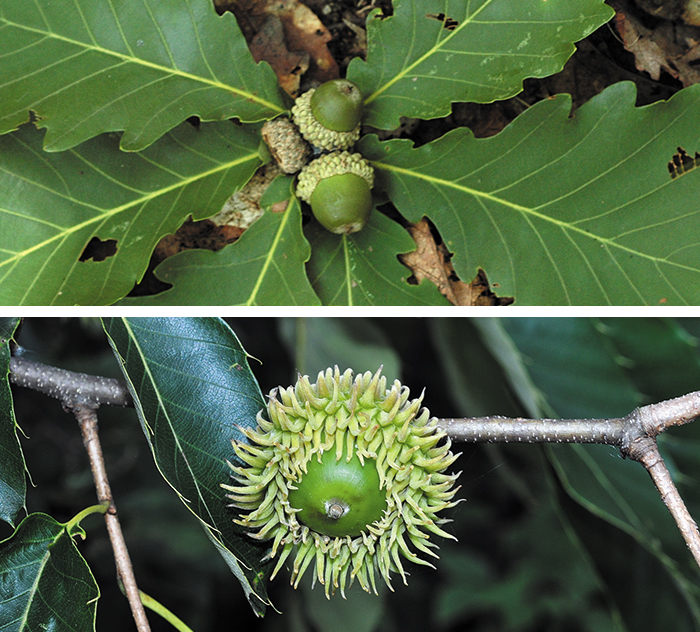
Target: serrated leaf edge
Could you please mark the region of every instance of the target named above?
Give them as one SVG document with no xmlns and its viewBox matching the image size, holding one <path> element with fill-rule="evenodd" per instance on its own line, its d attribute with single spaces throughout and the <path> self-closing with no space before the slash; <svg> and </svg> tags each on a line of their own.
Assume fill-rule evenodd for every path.
<svg viewBox="0 0 700 632">
<path fill-rule="evenodd" d="M 272 605 L 267 601 L 263 600 L 253 588 L 240 567 L 250 568 L 230 550 L 224 544 L 216 535 L 219 531 L 213 524 L 209 524 L 190 508 L 190 501 L 179 492 L 161 469 L 155 457 L 154 464 L 163 478 L 181 500 L 183 504 L 194 516 L 202 526 L 210 540 L 218 550 L 227 565 L 242 585 L 246 598 L 250 601 L 250 596 L 254 594 L 263 604 Z M 165 411 L 159 391 L 156 387 L 145 357 L 129 323 L 129 318 L 121 317 L 122 322 L 144 365 L 144 370 L 148 376 L 152 386 L 157 394 L 160 408 Z M 150 433 L 154 433 L 148 424 L 134 385 L 125 369 L 122 373 L 126 380 L 140 418 Z M 112 341 L 111 336 L 108 336 L 110 343 L 123 368 L 124 360 Z M 184 459 L 196 488 L 200 489 L 197 481 L 189 466 L 188 459 Z M 171 427 L 172 434 L 181 454 L 180 443 Z M 203 505 L 209 513 L 209 508 L 200 495 Z M 149 447 L 153 450 L 152 442 L 148 436 Z"/>
</svg>

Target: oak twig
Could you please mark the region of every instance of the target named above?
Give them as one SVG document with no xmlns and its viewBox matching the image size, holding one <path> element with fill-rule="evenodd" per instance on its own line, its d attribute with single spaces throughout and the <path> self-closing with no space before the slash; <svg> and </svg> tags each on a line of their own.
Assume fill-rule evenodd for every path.
<svg viewBox="0 0 700 632">
<path fill-rule="evenodd" d="M 700 390 L 669 400 L 637 408 L 625 417 L 606 419 L 535 419 L 511 418 L 496 416 L 490 417 L 451 419 L 438 419 L 438 425 L 452 440 L 466 442 L 505 442 L 596 443 L 616 446 L 624 456 L 642 464 L 650 475 L 697 564 L 700 568 L 700 533 L 677 489 L 658 449 L 656 437 L 669 427 L 686 424 L 700 416 Z"/>
<path fill-rule="evenodd" d="M 700 416 L 700 390 L 680 397 L 638 408 L 622 418 L 562 419 L 538 419 L 510 418 L 498 416 L 467 418 L 452 418 L 438 419 L 438 427 L 445 431 L 453 440 L 465 442 L 594 443 L 613 445 L 624 451 L 636 439 L 644 436 L 656 437 L 668 427 L 686 424 Z"/>
<path fill-rule="evenodd" d="M 60 400 L 66 409 L 71 409 L 77 406 L 84 406 L 95 409 L 102 405 L 133 406 L 133 400 L 125 383 L 121 380 L 73 372 L 15 356 L 10 359 L 10 380 L 19 386 L 30 388 Z"/>
<path fill-rule="evenodd" d="M 128 551 L 117 515 L 106 471 L 105 464 L 97 430 L 97 414 L 95 409 L 83 406 L 77 406 L 73 411 L 80 425 L 83 441 L 88 454 L 99 501 L 108 505 L 105 520 L 115 558 L 118 578 L 123 586 L 132 611 L 138 632 L 150 632 L 150 628 L 140 596 Z"/>
<path fill-rule="evenodd" d="M 124 382 L 120 380 L 73 372 L 13 356 L 10 360 L 10 379 L 16 385 L 33 389 L 60 400 L 65 410 L 73 412 L 79 423 L 84 443 L 89 459 L 99 501 L 107 506 L 105 520 L 116 563 L 118 579 L 123 586 L 139 632 L 150 632 L 150 628 L 140 596 L 129 554 L 117 515 L 107 474 L 97 428 L 97 409 L 101 405 L 133 406 L 133 400 Z"/>
<path fill-rule="evenodd" d="M 639 462 L 646 468 L 658 490 L 664 503 L 668 508 L 676 523 L 678 528 L 697 564 L 700 568 L 700 534 L 696 523 L 692 518 L 676 487 L 659 451 L 656 439 L 645 437 L 640 439 L 631 446 L 627 453 L 628 457 Z"/>
</svg>

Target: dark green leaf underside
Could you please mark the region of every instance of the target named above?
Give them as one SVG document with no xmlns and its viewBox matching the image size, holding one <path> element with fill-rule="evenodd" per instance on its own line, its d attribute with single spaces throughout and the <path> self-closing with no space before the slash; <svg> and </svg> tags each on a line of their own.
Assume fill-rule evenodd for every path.
<svg viewBox="0 0 700 632">
<path fill-rule="evenodd" d="M 0 543 L 0 627 L 3 632 L 38 632 L 42 630 L 54 630 L 58 632 L 94 632 L 96 611 L 99 590 L 87 564 L 78 551 L 72 538 L 66 531 L 65 526 L 47 515 L 35 513 L 28 516 L 22 521 L 13 535 Z"/>
<path fill-rule="evenodd" d="M 0 365 L 2 369 L 2 380 L 0 384 L 0 518 L 13 526 L 20 511 L 24 508 L 26 491 L 25 464 L 20 444 L 17 436 L 12 395 L 9 382 L 10 341 L 19 322 L 19 318 L 3 317 L 0 321 Z"/>
<path fill-rule="evenodd" d="M 241 583 L 252 606 L 259 614 L 264 613 L 267 597 L 263 579 L 270 569 L 259 561 L 264 553 L 233 520 L 235 514 L 227 506 L 225 493 L 219 485 L 230 482 L 230 471 L 225 460 L 236 460 L 230 440 L 244 438 L 238 427 L 254 427 L 257 413 L 265 407 L 259 387 L 249 368 L 246 354 L 234 334 L 223 321 L 213 318 L 147 318 L 115 319 L 105 319 L 105 326 L 137 404 L 137 410 L 159 470 L 184 503 L 200 520 L 210 539 Z"/>
<path fill-rule="evenodd" d="M 635 367 L 636 361 L 643 362 L 648 353 L 642 348 L 645 336 L 654 334 L 654 345 L 676 334 L 673 323 L 636 318 L 632 330 L 638 334 L 634 344 L 626 347 L 627 357 L 623 356 L 620 335 L 603 322 L 582 318 L 540 319 L 502 319 L 503 326 L 522 355 L 520 359 L 537 389 L 543 394 L 551 408 L 547 413 L 560 417 L 609 417 L 627 414 L 643 401 L 644 395 L 638 389 L 639 367 Z M 629 534 L 655 558 L 674 580 L 673 584 L 696 617 L 700 610 L 696 587 L 691 585 L 696 573 L 685 576 L 685 568 L 674 561 L 682 558 L 692 562 L 672 519 L 648 475 L 638 463 L 621 459 L 614 448 L 607 446 L 574 445 L 568 446 L 550 445 L 547 451 L 564 486 L 572 497 L 593 513 Z M 666 371 L 663 362 L 655 366 L 661 375 Z"/>
</svg>

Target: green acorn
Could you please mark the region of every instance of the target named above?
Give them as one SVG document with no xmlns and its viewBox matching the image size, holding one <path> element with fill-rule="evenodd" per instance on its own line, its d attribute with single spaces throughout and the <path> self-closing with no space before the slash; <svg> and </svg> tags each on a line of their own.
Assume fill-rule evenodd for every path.
<svg viewBox="0 0 700 632">
<path fill-rule="evenodd" d="M 297 98 L 291 111 L 293 119 L 305 140 L 323 150 L 349 149 L 358 140 L 360 133 L 360 122 L 362 114 L 362 96 L 358 87 L 353 83 L 344 79 L 336 79 L 326 82 L 315 89 L 311 89 Z"/>
<path fill-rule="evenodd" d="M 299 198 L 309 203 L 316 218 L 330 232 L 341 234 L 349 234 L 361 230 L 368 220 L 372 207 L 371 189 L 374 183 L 374 169 L 360 154 L 343 151 L 321 156 L 304 167 L 298 178 L 296 193 Z"/>
<path fill-rule="evenodd" d="M 252 538 L 273 541 L 265 559 L 277 559 L 273 579 L 293 552 L 291 584 L 296 588 L 309 565 L 316 579 L 324 585 L 327 598 L 339 589 L 343 596 L 356 577 L 364 591 L 377 593 L 375 577 L 377 573 L 391 589 L 390 572 L 398 572 L 406 584 L 401 556 L 416 563 L 432 566 L 409 547 L 437 559 L 429 533 L 455 539 L 439 526 L 449 521 L 436 514 L 454 505 L 456 475 L 444 472 L 458 457 L 450 452 L 450 443 L 426 409 L 421 409 L 422 396 L 409 401 L 409 390 L 396 380 L 390 389 L 380 371 L 354 375 L 351 369 L 340 373 L 338 367 L 319 373 L 316 383 L 301 375 L 295 386 L 270 392 L 268 408 L 269 420 L 260 412 L 257 417 L 257 428 L 243 430 L 250 443 L 233 441 L 234 452 L 244 465 L 231 467 L 237 485 L 224 485 L 233 506 L 242 512 L 235 522 L 249 529 Z"/>
</svg>

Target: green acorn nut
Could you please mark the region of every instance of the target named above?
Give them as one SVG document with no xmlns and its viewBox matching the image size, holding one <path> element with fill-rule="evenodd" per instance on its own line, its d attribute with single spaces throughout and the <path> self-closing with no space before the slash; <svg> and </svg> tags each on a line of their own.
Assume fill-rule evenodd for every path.
<svg viewBox="0 0 700 632">
<path fill-rule="evenodd" d="M 341 373 L 337 367 L 320 372 L 314 384 L 305 375 L 292 387 L 275 389 L 270 393 L 268 409 L 257 414 L 257 428 L 242 430 L 249 441 L 233 441 L 234 451 L 242 465 L 231 465 L 236 485 L 223 485 L 233 506 L 241 511 L 235 522 L 247 528 L 256 540 L 271 540 L 271 548 L 264 559 L 277 559 L 273 579 L 293 553 L 291 581 L 295 588 L 310 565 L 315 579 L 325 586 L 326 597 L 340 589 L 342 596 L 356 578 L 364 590 L 377 593 L 375 575 L 379 575 L 391 589 L 390 572 L 398 572 L 406 583 L 401 557 L 432 567 L 412 549 L 436 558 L 436 544 L 429 539 L 430 533 L 453 539 L 441 526 L 449 521 L 436 515 L 454 504 L 456 474 L 444 473 L 457 457 L 450 452 L 450 441 L 436 427 L 437 421 L 421 408 L 422 396 L 410 401 L 408 388 L 395 381 L 390 389 L 380 370 L 356 375 L 350 370 Z"/>
<path fill-rule="evenodd" d="M 327 82 L 315 89 L 311 89 L 297 98 L 291 111 L 294 122 L 305 139 L 313 145 L 325 150 L 348 149 L 358 140 L 360 133 L 360 123 L 362 115 L 362 96 L 358 87 L 353 83 L 344 79 L 336 79 Z"/>
<path fill-rule="evenodd" d="M 359 125 L 362 114 L 362 96 L 358 87 L 353 83 L 344 79 L 336 79 L 324 83 L 314 90 L 310 99 L 311 110 L 316 120 L 327 129 L 339 132 L 351 132 Z"/>
<path fill-rule="evenodd" d="M 368 220 L 372 207 L 371 189 L 374 183 L 374 171 L 367 161 L 359 154 L 354 154 L 344 151 L 324 155 L 305 166 L 299 175 L 296 191 L 298 197 L 311 205 L 312 211 L 317 220 L 329 231 L 338 234 L 349 234 L 361 230 Z"/>
<path fill-rule="evenodd" d="M 385 492 L 380 489 L 380 479 L 375 467 L 365 467 L 355 455 L 348 461 L 344 454 L 338 460 L 334 451 L 326 451 L 317 459 L 312 459 L 307 465 L 307 470 L 297 488 L 289 492 L 289 501 L 292 506 L 300 509 L 298 516 L 299 521 L 320 534 L 334 537 L 357 536 L 370 524 L 381 519 L 383 512 L 386 508 Z"/>
</svg>

